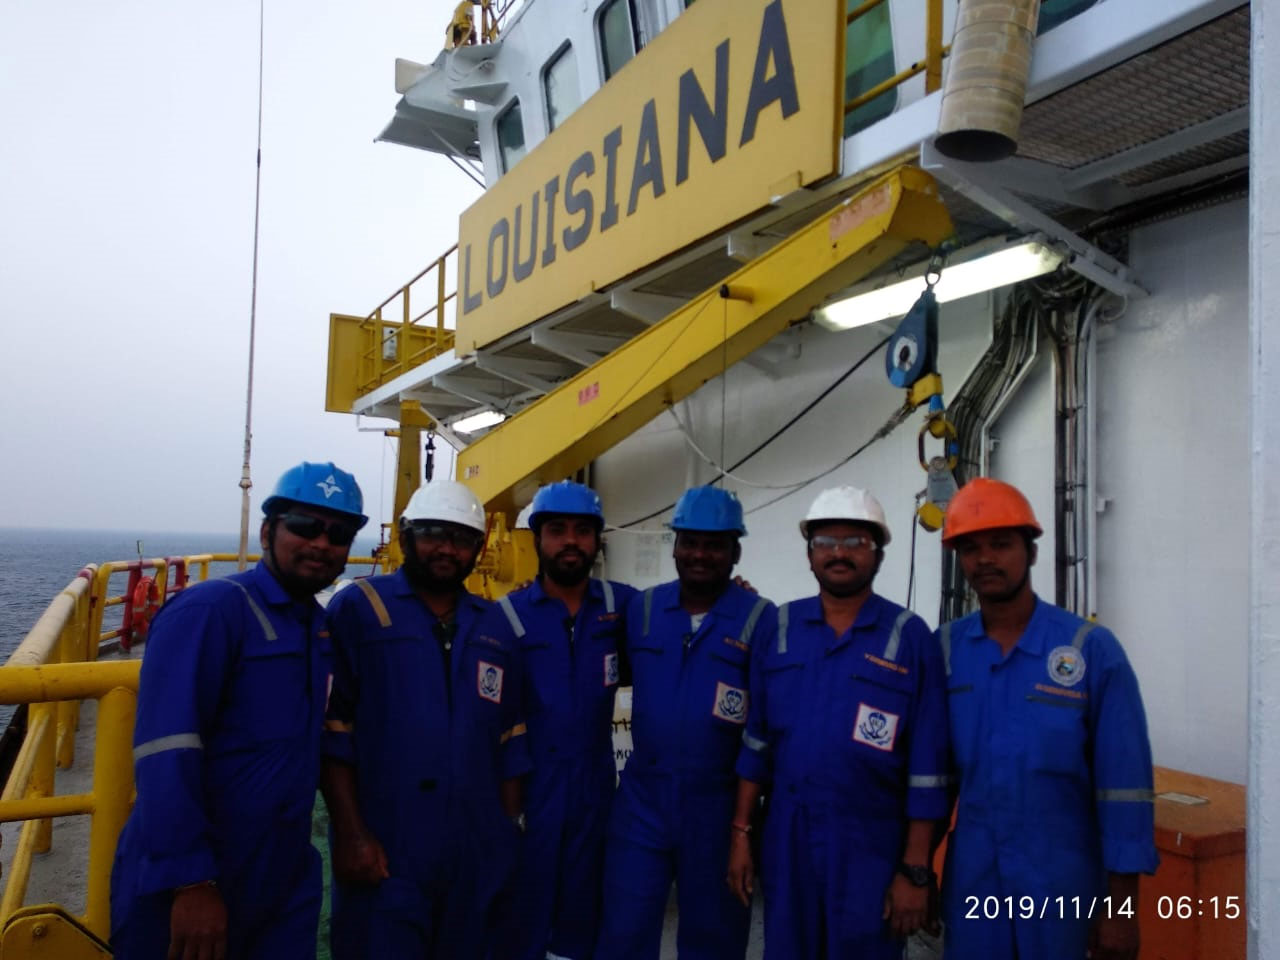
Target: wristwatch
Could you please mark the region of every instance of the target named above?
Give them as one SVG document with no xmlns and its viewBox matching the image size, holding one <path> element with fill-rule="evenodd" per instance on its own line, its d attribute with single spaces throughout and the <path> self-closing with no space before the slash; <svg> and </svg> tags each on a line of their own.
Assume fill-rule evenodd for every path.
<svg viewBox="0 0 1280 960">
<path fill-rule="evenodd" d="M 934 877 L 929 867 L 921 865 L 912 865 L 904 862 L 898 865 L 897 872 L 906 877 L 913 886 L 920 887 L 927 887 Z"/>
</svg>

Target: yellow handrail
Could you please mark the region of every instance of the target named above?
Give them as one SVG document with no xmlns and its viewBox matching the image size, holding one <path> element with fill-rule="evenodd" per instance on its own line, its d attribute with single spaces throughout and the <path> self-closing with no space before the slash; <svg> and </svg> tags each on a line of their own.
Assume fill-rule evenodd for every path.
<svg viewBox="0 0 1280 960">
<path fill-rule="evenodd" d="M 105 940 L 109 937 L 109 877 L 118 836 L 128 815 L 133 785 L 131 742 L 140 660 L 115 662 L 56 664 L 40 666 L 7 666 L 0 670 L 0 704 L 31 704 L 32 717 L 18 762 L 0 800 L 0 822 L 25 821 L 0 903 L 0 927 L 23 905 L 34 853 L 48 851 L 52 817 L 88 813 L 91 818 L 85 926 Z M 77 702 L 86 696 L 98 700 L 93 788 L 88 795 L 53 796 L 53 727 L 50 721 L 54 703 Z"/>
<path fill-rule="evenodd" d="M 879 96 L 921 73 L 925 73 L 925 92 L 931 94 L 942 87 L 942 60 L 950 53 L 950 45 L 943 45 L 942 0 L 926 0 L 926 49 L 924 58 L 845 103 L 843 111 L 846 115 L 875 99 Z M 883 4 L 887 0 L 867 0 L 846 15 L 846 25 L 850 24 L 873 9 Z"/>
<path fill-rule="evenodd" d="M 0 898 L 0 930 L 24 902 L 34 854 L 50 850 L 53 817 L 89 814 L 91 822 L 85 926 L 105 940 L 109 935 L 109 879 L 117 839 L 129 812 L 133 787 L 132 734 L 140 660 L 95 662 L 100 644 L 120 637 L 121 629 L 102 631 L 105 607 L 124 605 L 131 614 L 132 594 L 109 595 L 111 576 L 153 569 L 161 603 L 186 585 L 187 572 L 195 570 L 194 582 L 207 580 L 211 563 L 237 564 L 236 553 L 207 553 L 160 559 L 110 562 L 86 567 L 55 597 L 0 671 L 0 704 L 28 704 L 27 728 L 12 768 L 0 794 L 0 822 L 25 821 Z M 55 766 L 65 769 L 72 765 L 81 698 L 98 699 L 92 790 L 87 794 L 55 796 Z M 372 556 L 349 557 L 350 566 L 381 563 Z M 179 571 L 179 581 L 170 592 L 167 578 L 170 570 Z"/>
<path fill-rule="evenodd" d="M 456 277 L 456 269 L 450 269 L 449 258 L 456 254 L 458 248 L 456 243 L 416 275 L 377 305 L 359 325 L 364 346 L 357 360 L 363 375 L 359 378 L 358 392 L 367 393 L 396 376 L 452 348 L 454 343 L 454 329 L 446 325 L 446 309 L 457 297 L 457 290 L 448 291 L 449 277 Z M 415 315 L 413 311 L 413 286 L 434 272 L 429 288 L 429 306 Z M 401 320 L 388 320 L 383 313 L 399 299 Z"/>
</svg>

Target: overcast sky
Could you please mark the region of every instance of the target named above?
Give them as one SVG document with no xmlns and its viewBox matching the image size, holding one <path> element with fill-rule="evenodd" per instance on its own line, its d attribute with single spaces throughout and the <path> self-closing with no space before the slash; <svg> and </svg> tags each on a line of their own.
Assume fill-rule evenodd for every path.
<svg viewBox="0 0 1280 960">
<path fill-rule="evenodd" d="M 0 526 L 211 532 L 238 531 L 252 256 L 259 5 L 245 0 L 201 4 L 182 0 L 66 0 L 56 4 L 9 0 L 0 5 L 0 460 Z M 453 4 L 444 0 L 266 0 L 263 161 L 252 470 L 254 515 L 281 470 L 302 459 L 331 459 L 358 475 L 371 516 L 386 519 L 394 461 L 391 443 L 375 432 L 358 432 L 355 418 L 323 411 L 329 312 L 364 314 L 457 240 L 457 217 L 479 190 L 444 158 L 373 140 L 394 113 L 394 58 L 430 62 L 439 50 Z"/>
</svg>

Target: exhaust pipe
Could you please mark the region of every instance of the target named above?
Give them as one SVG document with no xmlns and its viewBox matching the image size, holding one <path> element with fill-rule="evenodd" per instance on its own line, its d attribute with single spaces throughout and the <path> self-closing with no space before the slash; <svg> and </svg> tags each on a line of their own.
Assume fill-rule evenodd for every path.
<svg viewBox="0 0 1280 960">
<path fill-rule="evenodd" d="M 1007 157 L 1015 153 L 1040 6 L 1039 0 L 960 0 L 935 147 L 946 156 L 960 161 L 989 162 Z"/>
</svg>

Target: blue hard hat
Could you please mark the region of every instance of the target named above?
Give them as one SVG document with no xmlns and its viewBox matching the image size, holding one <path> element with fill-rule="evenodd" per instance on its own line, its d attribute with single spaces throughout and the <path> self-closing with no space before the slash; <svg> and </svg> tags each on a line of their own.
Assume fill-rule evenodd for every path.
<svg viewBox="0 0 1280 960">
<path fill-rule="evenodd" d="M 362 493 L 353 475 L 336 467 L 332 462 L 303 462 L 283 472 L 272 493 L 262 504 L 263 513 L 269 515 L 278 512 L 290 503 L 303 504 L 357 517 L 362 528 L 369 519 L 364 515 Z"/>
<path fill-rule="evenodd" d="M 721 488 L 710 486 L 702 486 L 688 489 L 677 502 L 673 518 L 669 525 L 672 529 L 707 532 L 732 532 L 740 536 L 746 535 L 742 505 L 735 494 Z"/>
<path fill-rule="evenodd" d="M 535 532 L 539 530 L 543 519 L 551 515 L 569 515 L 586 516 L 596 519 L 602 528 L 604 520 L 600 498 L 596 492 L 585 485 L 566 480 L 544 486 L 538 490 L 533 500 L 529 520 L 529 527 Z"/>
</svg>

